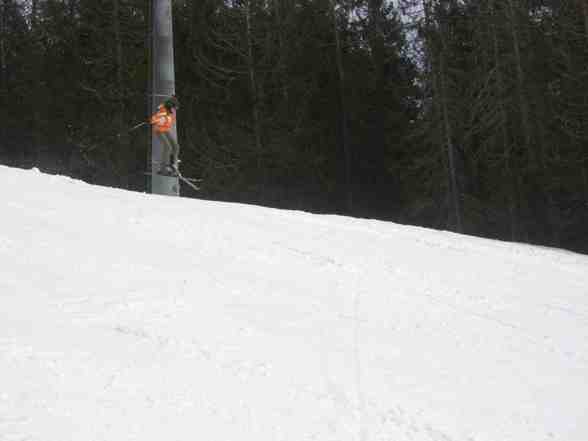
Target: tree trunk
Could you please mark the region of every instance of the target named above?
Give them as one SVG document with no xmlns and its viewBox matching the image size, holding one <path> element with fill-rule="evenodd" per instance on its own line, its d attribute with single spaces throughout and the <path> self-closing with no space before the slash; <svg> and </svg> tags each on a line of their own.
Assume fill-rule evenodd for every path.
<svg viewBox="0 0 588 441">
<path fill-rule="evenodd" d="M 494 0 L 490 0 L 489 7 L 492 21 L 491 28 L 493 43 L 493 55 L 497 78 L 496 85 L 496 92 L 498 99 L 499 110 L 501 117 L 501 132 L 504 156 L 505 176 L 506 174 L 508 189 L 508 205 L 510 233 L 510 240 L 517 241 L 519 236 L 518 217 L 518 192 L 518 182 L 513 169 L 514 167 L 512 155 L 512 150 L 507 126 L 508 116 L 504 99 L 506 88 L 504 78 L 502 74 L 501 54 L 498 40 L 497 19 Z"/>
<path fill-rule="evenodd" d="M 5 91 L 7 88 L 7 78 L 6 39 L 6 34 L 7 6 L 7 0 L 0 0 L 0 90 Z"/>
<path fill-rule="evenodd" d="M 515 62 L 517 85 L 517 96 L 519 103 L 519 107 L 521 111 L 521 122 L 523 130 L 524 140 L 524 145 L 526 152 L 530 157 L 532 167 L 537 167 L 537 157 L 531 146 L 532 135 L 531 130 L 529 112 L 529 105 L 525 95 L 525 77 L 522 60 L 521 53 L 519 36 L 517 27 L 516 12 L 513 4 L 513 0 L 508 0 L 508 4 L 510 16 L 509 22 L 513 47 L 515 58 Z"/>
<path fill-rule="evenodd" d="M 251 4 L 252 0 L 246 0 L 245 5 L 246 33 L 247 55 L 247 64 L 252 102 L 252 115 L 256 152 L 258 160 L 258 168 L 262 182 L 262 191 L 265 187 L 265 173 L 264 166 L 262 137 L 261 116 L 259 91 L 257 74 L 255 69 L 254 46 L 254 41 L 252 23 L 252 15 Z"/>
<path fill-rule="evenodd" d="M 463 226 L 461 200 L 461 193 L 458 182 L 457 175 L 457 171 L 455 153 L 455 147 L 453 141 L 453 132 L 449 112 L 448 94 L 446 74 L 447 70 L 446 65 L 446 55 L 442 50 L 441 57 L 441 70 L 440 74 L 441 96 L 440 96 L 443 114 L 443 121 L 448 158 L 450 185 L 450 191 L 455 219 L 456 232 L 463 233 Z"/>
<path fill-rule="evenodd" d="M 345 85 L 345 72 L 343 64 L 342 49 L 341 41 L 336 16 L 336 4 L 335 0 L 330 0 L 334 40 L 335 44 L 335 51 L 338 81 L 340 113 L 341 136 L 342 148 L 344 156 L 345 193 L 346 195 L 346 209 L 350 214 L 353 210 L 354 203 L 351 176 L 351 152 L 349 140 L 347 105 Z"/>
<path fill-rule="evenodd" d="M 122 131 L 124 126 L 124 108 L 125 104 L 124 95 L 123 72 L 123 45 L 121 32 L 120 11 L 120 0 L 113 0 L 113 14 L 112 19 L 114 36 L 116 71 L 116 80 L 117 84 L 115 101 L 117 104 L 117 131 Z M 121 187 L 128 188 L 128 174 L 125 167 L 126 161 L 125 154 L 127 141 L 126 137 L 122 137 L 118 143 L 119 145 L 114 153 L 116 166 Z"/>
<path fill-rule="evenodd" d="M 508 20 L 512 42 L 512 46 L 515 58 L 514 59 L 516 75 L 516 96 L 520 112 L 521 124 L 523 132 L 523 144 L 524 154 L 527 155 L 532 174 L 537 168 L 537 158 L 532 146 L 531 141 L 532 135 L 529 120 L 529 109 L 524 90 L 525 84 L 525 77 L 522 65 L 519 36 L 517 28 L 516 12 L 514 7 L 513 0 L 508 0 Z M 530 192 L 523 184 L 522 190 L 521 200 L 524 201 L 524 218 L 535 217 L 529 213 L 529 202 L 525 196 Z M 523 175 L 527 173 L 520 170 Z"/>
<path fill-rule="evenodd" d="M 7 22 L 7 0 L 0 0 L 0 102 L 1 106 L 0 117 L 6 118 L 7 104 L 4 99 L 7 94 L 8 85 L 7 64 L 7 50 L 6 46 Z M 6 139 L 6 124 L 0 124 L 0 139 L 2 140 Z"/>
<path fill-rule="evenodd" d="M 386 101 L 386 78 L 385 41 L 382 29 L 383 18 L 382 14 L 383 0 L 368 0 L 368 13 L 369 17 L 368 30 L 372 61 L 374 67 L 375 77 L 375 106 L 373 136 L 370 140 L 372 144 L 373 151 L 371 172 L 376 174 L 376 179 L 383 179 L 383 175 L 385 171 L 385 147 Z"/>
<path fill-rule="evenodd" d="M 422 7 L 424 20 L 425 38 L 425 56 L 427 72 L 427 80 L 431 88 L 431 92 L 432 119 L 437 127 L 436 121 L 441 121 L 440 133 L 438 134 L 434 131 L 433 142 L 439 142 L 439 146 L 443 156 L 446 157 L 447 150 L 446 139 L 444 135 L 446 128 L 444 121 L 444 109 L 442 103 L 442 97 L 438 61 L 441 57 L 437 55 L 437 49 L 432 38 L 434 30 L 432 5 L 430 0 L 422 0 Z M 448 180 L 448 195 L 451 195 L 451 190 L 450 169 L 447 161 L 443 161 L 443 168 Z M 441 226 L 446 227 L 448 222 L 448 214 L 442 213 L 437 221 L 437 226 Z M 453 205 L 449 201 L 448 206 Z"/>
<path fill-rule="evenodd" d="M 582 4 L 583 14 L 584 18 L 585 36 L 588 44 L 588 0 L 580 0 Z"/>
<path fill-rule="evenodd" d="M 37 81 L 33 81 L 31 93 L 32 97 L 32 121 L 31 133 L 32 135 L 32 148 L 35 164 L 40 165 L 42 158 L 42 146 L 43 142 L 42 135 L 42 118 L 41 109 L 43 107 L 38 105 L 44 86 Z M 41 72 L 42 61 L 45 55 L 39 43 L 35 41 L 34 48 L 35 54 L 32 59 L 33 71 L 37 72 Z M 31 31 L 35 38 L 37 37 L 38 26 L 39 0 L 32 0 L 31 7 Z"/>
<path fill-rule="evenodd" d="M 124 102 L 123 97 L 123 88 L 124 90 L 123 81 L 123 45 L 121 33 L 120 12 L 120 0 L 113 0 L 113 29 L 115 41 L 116 70 L 118 100 L 121 104 Z M 122 106 L 120 108 L 122 114 Z"/>
<path fill-rule="evenodd" d="M 264 199 L 267 182 L 267 172 L 264 157 L 264 152 L 262 132 L 261 91 L 256 70 L 256 64 L 254 50 L 253 20 L 252 3 L 253 0 L 246 0 L 245 5 L 246 39 L 246 49 L 247 67 L 252 104 L 252 119 L 254 135 L 255 149 L 255 153 L 257 156 L 257 163 L 259 178 L 261 183 L 260 190 L 260 197 Z"/>
<path fill-rule="evenodd" d="M 290 100 L 288 88 L 287 68 L 286 61 L 287 57 L 286 48 L 286 38 L 284 30 L 285 13 L 286 9 L 284 5 L 284 0 L 275 0 L 273 1 L 277 32 L 278 42 L 278 71 L 281 94 L 285 104 L 285 108 L 287 112 L 286 117 L 289 113 L 289 102 Z"/>
<path fill-rule="evenodd" d="M 530 104 L 525 89 L 526 81 L 521 52 L 521 44 L 518 31 L 517 14 L 513 0 L 508 0 L 509 20 L 515 58 L 517 85 L 517 95 L 521 112 L 521 121 L 523 129 L 525 152 L 528 154 L 532 181 L 537 181 L 533 176 L 537 171 L 541 171 L 545 176 L 549 176 L 545 160 L 545 153 L 544 143 L 542 133 L 546 130 L 541 126 L 537 127 L 536 131 L 540 134 L 536 137 L 537 148 L 533 144 L 533 128 L 531 127 Z M 542 196 L 542 208 L 547 216 L 548 224 L 554 246 L 559 244 L 559 234 L 558 219 L 559 215 L 552 194 L 544 187 L 549 183 L 545 179 L 538 183 L 542 189 L 531 189 L 532 192 L 537 193 Z M 541 124 L 540 120 L 535 122 L 537 125 Z"/>
<path fill-rule="evenodd" d="M 441 45 L 439 56 L 439 66 L 440 94 L 439 98 L 441 102 L 442 120 L 444 131 L 444 140 L 446 145 L 449 171 L 449 184 L 450 194 L 455 223 L 456 232 L 463 233 L 463 222 L 461 200 L 461 193 L 457 173 L 456 154 L 454 140 L 453 128 L 450 114 L 449 97 L 449 93 L 447 81 L 448 75 L 448 50 L 446 38 L 448 32 L 443 21 L 440 25 L 440 33 L 439 33 Z"/>
</svg>

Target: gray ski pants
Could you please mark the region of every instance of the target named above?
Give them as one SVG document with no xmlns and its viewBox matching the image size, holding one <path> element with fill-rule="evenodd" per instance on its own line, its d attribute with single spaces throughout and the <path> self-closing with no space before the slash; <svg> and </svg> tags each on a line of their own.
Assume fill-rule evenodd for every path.
<svg viewBox="0 0 588 441">
<path fill-rule="evenodd" d="M 169 131 L 167 132 L 158 132 L 157 135 L 164 146 L 164 150 L 162 159 L 164 162 L 169 161 L 168 164 L 172 164 L 178 160 L 179 150 L 179 145 L 176 140 L 172 136 Z"/>
</svg>

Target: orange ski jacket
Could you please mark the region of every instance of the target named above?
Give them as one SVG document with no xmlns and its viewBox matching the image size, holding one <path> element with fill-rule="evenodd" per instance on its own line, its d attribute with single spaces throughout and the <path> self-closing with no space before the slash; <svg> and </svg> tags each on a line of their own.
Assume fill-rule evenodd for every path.
<svg viewBox="0 0 588 441">
<path fill-rule="evenodd" d="M 162 133 L 168 132 L 172 128 L 175 121 L 175 110 L 168 111 L 163 104 L 158 106 L 158 110 L 155 114 L 151 116 L 150 122 L 155 132 Z"/>
</svg>

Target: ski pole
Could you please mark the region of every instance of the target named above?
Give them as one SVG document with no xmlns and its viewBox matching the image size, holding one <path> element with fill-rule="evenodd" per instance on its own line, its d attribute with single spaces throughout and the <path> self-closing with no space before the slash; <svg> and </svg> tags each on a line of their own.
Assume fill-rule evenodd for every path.
<svg viewBox="0 0 588 441">
<path fill-rule="evenodd" d="M 131 132 L 143 126 L 144 125 L 148 124 L 147 120 L 134 126 L 127 131 L 127 133 Z"/>
<path fill-rule="evenodd" d="M 117 134 L 117 137 L 119 137 L 123 134 L 127 134 L 132 132 L 145 125 L 149 124 L 149 122 L 145 121 L 146 122 L 142 122 L 134 126 L 129 129 L 123 131 Z"/>
</svg>

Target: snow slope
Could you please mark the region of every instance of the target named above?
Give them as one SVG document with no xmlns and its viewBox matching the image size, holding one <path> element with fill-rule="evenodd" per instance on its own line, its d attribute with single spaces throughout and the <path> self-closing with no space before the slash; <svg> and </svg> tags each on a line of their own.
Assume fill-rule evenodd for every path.
<svg viewBox="0 0 588 441">
<path fill-rule="evenodd" d="M 176 441 L 185 440 L 228 441 L 588 441 L 588 257 L 568 252 L 486 240 L 381 222 L 268 209 L 252 206 L 162 197 L 93 186 L 67 178 L 0 166 L 0 441 Z"/>
</svg>

